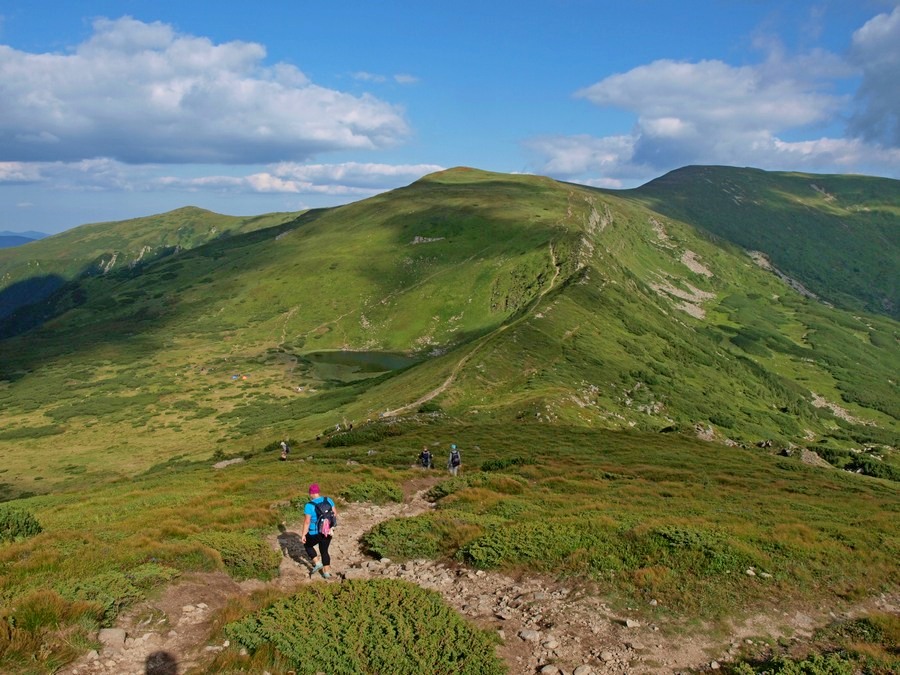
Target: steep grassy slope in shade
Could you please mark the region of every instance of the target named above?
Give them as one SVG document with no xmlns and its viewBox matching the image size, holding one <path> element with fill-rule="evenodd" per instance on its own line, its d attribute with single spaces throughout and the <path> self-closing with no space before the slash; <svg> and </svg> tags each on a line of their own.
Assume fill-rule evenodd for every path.
<svg viewBox="0 0 900 675">
<path fill-rule="evenodd" d="M 690 225 L 666 218 L 629 199 L 538 178 L 459 169 L 434 174 L 403 189 L 340 208 L 308 213 L 286 224 L 213 242 L 145 266 L 140 273 L 87 277 L 48 303 L 49 323 L 0 345 L 0 398 L 8 424 L 0 436 L 7 496 L 50 489 L 61 482 L 73 486 L 137 471 L 170 456 L 207 457 L 215 450 L 231 453 L 268 444 L 274 434 L 308 438 L 342 421 L 360 423 L 387 413 L 413 412 L 426 401 L 454 415 L 519 424 L 565 424 L 687 433 L 748 446 L 767 439 L 777 447 L 800 444 L 827 448 L 844 461 L 853 449 L 889 475 L 896 470 L 898 392 L 890 373 L 900 371 L 896 323 L 884 316 L 852 316 L 804 298 L 734 248 L 699 235 Z M 400 351 L 415 364 L 360 372 L 349 366 L 323 365 L 332 351 L 341 359 L 388 363 Z"/>
<path fill-rule="evenodd" d="M 767 172 L 754 169 L 694 166 L 676 170 L 639 188 L 619 194 L 629 194 L 663 215 L 693 224 L 749 250 L 763 252 L 776 268 L 803 284 L 809 291 L 839 306 L 884 314 L 900 319 L 900 181 L 874 177 Z"/>
<path fill-rule="evenodd" d="M 123 221 L 98 223 L 81 226 L 21 248 L 0 250 L 0 319 L 8 317 L 20 307 L 43 300 L 68 281 L 84 275 L 109 274 L 160 258 L 179 250 L 194 248 L 211 240 L 284 223 L 296 217 L 297 213 L 276 213 L 250 217 L 227 216 L 194 207 L 184 207 L 167 213 Z"/>
</svg>

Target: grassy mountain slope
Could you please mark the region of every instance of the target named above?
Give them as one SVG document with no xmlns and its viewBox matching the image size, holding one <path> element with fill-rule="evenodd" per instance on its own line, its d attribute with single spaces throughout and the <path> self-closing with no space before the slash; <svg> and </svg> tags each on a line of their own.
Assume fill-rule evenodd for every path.
<svg viewBox="0 0 900 675">
<path fill-rule="evenodd" d="M 698 235 L 693 226 L 660 216 L 635 201 L 530 176 L 508 176 L 458 168 L 430 176 L 406 188 L 341 208 L 307 213 L 288 224 L 212 242 L 144 266 L 139 273 L 89 277 L 53 297 L 52 320 L 39 329 L 1 343 L 5 388 L 0 392 L 10 422 L 0 441 L 21 448 L 10 461 L 9 488 L 38 489 L 36 478 L 81 483 L 105 474 L 136 471 L 169 456 L 208 456 L 211 450 L 265 443 L 274 435 L 310 436 L 341 421 L 377 420 L 384 412 L 416 410 L 415 401 L 429 399 L 449 412 L 509 423 L 535 422 L 682 432 L 747 446 L 762 441 L 815 446 L 849 462 L 851 447 L 879 455 L 897 444 L 898 386 L 887 373 L 900 371 L 895 322 L 875 316 L 855 317 L 804 298 L 735 249 Z M 397 352 L 410 356 L 405 368 L 380 364 Z M 37 478 L 30 469 L 36 455 L 50 462 Z"/>
<path fill-rule="evenodd" d="M 339 208 L 309 212 L 272 227 L 215 240 L 127 271 L 81 277 L 46 299 L 41 325 L 0 342 L 0 486 L 2 497 L 35 514 L 44 532 L 0 546 L 0 671 L 49 672 L 92 646 L 89 633 L 157 586 L 187 570 L 225 569 L 237 577 L 273 575 L 277 564 L 260 540 L 300 502 L 304 484 L 315 481 L 349 501 L 375 487 L 387 492 L 411 477 L 408 465 L 425 442 L 441 454 L 451 440 L 464 448 L 464 475 L 434 487 L 435 509 L 415 518 L 389 521 L 369 534 L 369 548 L 391 558 L 446 557 L 471 566 L 573 578 L 619 608 L 643 608 L 653 622 L 714 618 L 793 602 L 838 603 L 896 590 L 898 482 L 816 466 L 773 452 L 793 445 L 808 446 L 838 465 L 896 479 L 900 356 L 897 322 L 881 315 L 848 312 L 813 301 L 749 259 L 745 252 L 633 197 L 540 179 L 457 168 L 426 177 L 405 188 Z M 265 450 L 286 435 L 296 439 L 290 463 Z M 225 471 L 210 471 L 211 459 L 242 456 L 249 460 Z M 537 523 L 560 536 L 551 551 Z M 754 447 L 771 440 L 774 451 Z"/>
<path fill-rule="evenodd" d="M 180 250 L 193 248 L 210 240 L 277 225 L 294 218 L 298 214 L 276 213 L 250 217 L 227 216 L 194 207 L 185 207 L 166 213 L 123 221 L 88 224 L 33 243 L 26 247 L 0 250 L 0 319 L 10 316 L 19 308 L 42 300 L 68 282 L 81 276 L 103 274 L 134 267 Z"/>
<path fill-rule="evenodd" d="M 751 251 L 763 252 L 775 267 L 823 299 L 843 307 L 900 317 L 900 218 L 900 181 L 875 177 L 768 172 L 754 169 L 692 166 L 676 170 L 627 193 L 664 215 L 691 223 Z"/>
</svg>

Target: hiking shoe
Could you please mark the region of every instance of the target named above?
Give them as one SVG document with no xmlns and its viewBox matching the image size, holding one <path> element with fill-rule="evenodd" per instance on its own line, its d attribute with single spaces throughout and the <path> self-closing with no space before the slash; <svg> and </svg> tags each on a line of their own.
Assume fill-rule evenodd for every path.
<svg viewBox="0 0 900 675">
<path fill-rule="evenodd" d="M 332 574 L 328 572 L 323 572 L 322 575 L 323 578 L 328 579 L 332 577 Z"/>
<path fill-rule="evenodd" d="M 324 564 L 318 563 L 312 569 L 310 573 L 311 575 L 314 574 L 323 568 Z"/>
</svg>

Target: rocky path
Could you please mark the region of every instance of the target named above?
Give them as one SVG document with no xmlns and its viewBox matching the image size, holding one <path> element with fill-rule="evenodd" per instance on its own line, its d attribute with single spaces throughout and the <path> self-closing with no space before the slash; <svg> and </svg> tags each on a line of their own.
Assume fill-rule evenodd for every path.
<svg viewBox="0 0 900 675">
<path fill-rule="evenodd" d="M 311 577 L 299 537 L 302 521 L 289 523 L 283 532 L 270 538 L 271 545 L 285 552 L 277 579 L 266 583 L 255 580 L 238 583 L 223 573 L 187 575 L 165 590 L 158 599 L 146 601 L 121 616 L 116 628 L 101 632 L 102 651 L 90 653 L 60 672 L 70 675 L 102 674 L 169 675 L 186 672 L 229 644 L 209 642 L 214 617 L 230 598 L 269 587 L 288 592 L 306 583 L 340 583 L 342 579 L 398 578 L 438 592 L 452 607 L 483 628 L 497 631 L 503 641 L 498 651 L 513 675 L 537 673 L 556 675 L 667 674 L 690 668 L 717 668 L 719 663 L 732 659 L 744 641 L 758 636 L 809 635 L 822 618 L 800 613 L 755 618 L 736 627 L 725 641 L 701 637 L 667 637 L 656 627 L 614 613 L 601 598 L 576 585 L 533 576 L 520 578 L 427 560 L 415 560 L 398 563 L 366 557 L 359 545 L 364 531 L 389 518 L 413 516 L 433 508 L 422 496 L 437 480 L 431 477 L 408 483 L 403 504 L 352 504 L 339 509 L 340 524 L 331 547 L 333 579 Z M 896 598 L 874 599 L 879 608 L 896 611 Z"/>
</svg>

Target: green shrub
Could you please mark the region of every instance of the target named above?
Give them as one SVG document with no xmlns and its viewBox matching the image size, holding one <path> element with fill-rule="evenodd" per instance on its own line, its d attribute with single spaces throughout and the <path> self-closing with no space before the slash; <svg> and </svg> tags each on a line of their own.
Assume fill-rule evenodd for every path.
<svg viewBox="0 0 900 675">
<path fill-rule="evenodd" d="M 84 601 L 94 603 L 100 607 L 103 624 L 110 624 L 122 609 L 144 598 L 149 590 L 176 577 L 178 573 L 175 569 L 154 563 L 147 563 L 127 572 L 115 571 L 106 571 L 91 577 L 59 584 L 56 589 L 63 598 L 72 601 Z"/>
<path fill-rule="evenodd" d="M 349 502 L 370 502 L 378 504 L 383 504 L 390 501 L 395 502 L 402 502 L 403 498 L 402 490 L 390 483 L 374 479 L 368 479 L 349 486 L 340 492 L 340 496 L 345 500 Z"/>
<path fill-rule="evenodd" d="M 857 471 L 865 475 L 895 481 L 900 481 L 900 470 L 888 464 L 864 455 L 854 455 L 850 461 L 846 464 L 845 469 L 853 471 Z"/>
<path fill-rule="evenodd" d="M 481 466 L 481 470 L 486 472 L 503 470 L 512 466 L 519 466 L 533 463 L 532 460 L 517 456 L 518 457 L 512 457 L 485 461 Z"/>
<path fill-rule="evenodd" d="M 363 535 L 362 542 L 365 548 L 379 557 L 389 557 L 394 559 L 415 558 L 435 558 L 441 554 L 440 540 L 433 515 L 429 514 L 410 518 L 400 518 L 381 522 Z"/>
<path fill-rule="evenodd" d="M 454 675 L 499 675 L 505 671 L 502 662 L 495 656 L 492 635 L 466 622 L 443 602 L 439 594 L 400 580 L 372 580 L 307 586 L 291 597 L 277 602 L 245 618 L 225 625 L 225 634 L 231 641 L 253 653 L 271 648 L 279 663 L 286 663 L 299 674 L 310 675 L 319 672 L 354 674 L 376 673 Z"/>
<path fill-rule="evenodd" d="M 445 480 L 431 488 L 425 495 L 429 501 L 437 501 L 449 495 L 469 487 L 479 487 L 485 485 L 489 477 L 479 474 L 467 474 L 469 475 L 455 477 Z"/>
<path fill-rule="evenodd" d="M 398 436 L 402 434 L 402 429 L 396 424 L 392 424 L 373 423 L 350 431 L 336 433 L 328 438 L 325 443 L 325 447 L 341 447 L 352 446 L 375 443 L 390 437 Z"/>
<path fill-rule="evenodd" d="M 239 580 L 254 578 L 265 580 L 274 578 L 281 561 L 281 554 L 270 547 L 258 533 L 252 531 L 240 532 L 214 531 L 197 535 L 194 539 L 218 552 L 227 571 L 235 578 Z"/>
<path fill-rule="evenodd" d="M 12 429 L 0 431 L 0 440 L 15 440 L 27 438 L 32 439 L 61 434 L 65 432 L 65 428 L 58 425 L 46 425 L 38 427 L 29 427 Z"/>
<path fill-rule="evenodd" d="M 799 661 L 785 657 L 778 657 L 770 664 L 760 667 L 754 667 L 746 663 L 740 663 L 729 671 L 735 675 L 855 675 L 857 669 L 854 663 L 844 655 L 839 652 L 826 655 L 815 654 Z"/>
<path fill-rule="evenodd" d="M 0 542 L 17 541 L 33 536 L 42 532 L 42 527 L 33 515 L 24 508 L 7 505 L 0 505 Z"/>
</svg>

